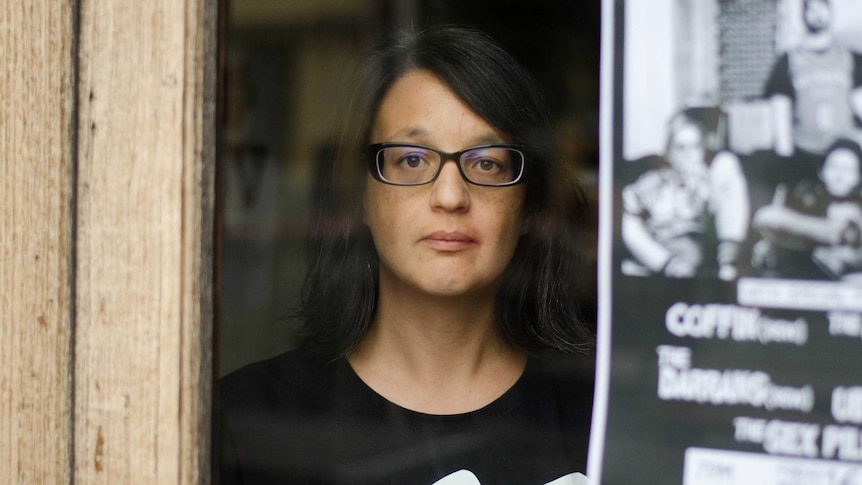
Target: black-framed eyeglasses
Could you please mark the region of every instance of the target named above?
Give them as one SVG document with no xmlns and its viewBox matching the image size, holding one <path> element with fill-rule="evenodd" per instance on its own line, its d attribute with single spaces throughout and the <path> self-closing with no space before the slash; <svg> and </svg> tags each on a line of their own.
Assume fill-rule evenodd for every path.
<svg viewBox="0 0 862 485">
<path fill-rule="evenodd" d="M 393 185 L 408 186 L 427 184 L 433 182 L 439 175 L 445 162 L 449 160 L 455 161 L 463 178 L 474 185 L 498 187 L 514 185 L 522 181 L 525 170 L 525 156 L 520 145 L 494 144 L 470 147 L 454 153 L 447 153 L 432 147 L 414 144 L 394 143 L 381 143 L 369 145 L 369 168 L 373 177 L 380 182 Z"/>
</svg>

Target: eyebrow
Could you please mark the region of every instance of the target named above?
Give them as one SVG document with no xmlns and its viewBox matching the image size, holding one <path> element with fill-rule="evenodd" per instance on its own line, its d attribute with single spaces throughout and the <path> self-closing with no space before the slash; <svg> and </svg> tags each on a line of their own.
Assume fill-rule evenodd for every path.
<svg viewBox="0 0 862 485">
<path fill-rule="evenodd" d="M 390 137 L 386 137 L 391 141 L 414 141 L 423 139 L 431 133 L 429 131 L 421 127 L 409 127 L 396 132 Z M 471 139 L 469 146 L 474 146 L 490 144 L 499 144 L 508 143 L 505 139 L 493 133 L 487 133 L 475 138 Z"/>
<path fill-rule="evenodd" d="M 410 128 L 402 129 L 393 134 L 393 138 L 401 138 L 412 139 L 421 138 L 427 135 L 428 131 L 423 128 L 415 127 Z"/>
</svg>

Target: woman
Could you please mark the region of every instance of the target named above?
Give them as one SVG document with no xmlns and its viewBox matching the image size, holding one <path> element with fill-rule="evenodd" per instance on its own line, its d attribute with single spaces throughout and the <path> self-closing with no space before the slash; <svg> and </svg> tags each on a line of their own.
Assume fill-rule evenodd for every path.
<svg viewBox="0 0 862 485">
<path fill-rule="evenodd" d="M 591 336 L 579 319 L 577 289 L 583 276 L 576 238 L 585 213 L 584 198 L 553 154 L 549 120 L 533 81 L 513 59 L 485 36 L 467 29 L 438 26 L 419 33 L 397 35 L 377 48 L 358 70 L 332 161 L 321 168 L 315 198 L 309 270 L 303 292 L 302 314 L 307 335 L 301 349 L 243 369 L 222 380 L 221 483 L 530 483 L 572 483 L 584 471 L 592 388 L 548 371 L 542 355 L 588 349 Z"/>
</svg>

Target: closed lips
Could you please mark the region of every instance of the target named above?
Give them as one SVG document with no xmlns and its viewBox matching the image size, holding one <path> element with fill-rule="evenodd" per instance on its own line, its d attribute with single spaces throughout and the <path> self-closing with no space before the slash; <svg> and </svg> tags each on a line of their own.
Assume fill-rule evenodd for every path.
<svg viewBox="0 0 862 485">
<path fill-rule="evenodd" d="M 428 235 L 422 239 L 425 242 L 433 247 L 440 249 L 462 249 L 466 247 L 471 246 L 477 242 L 474 238 L 459 232 L 451 232 L 439 231 Z"/>
</svg>

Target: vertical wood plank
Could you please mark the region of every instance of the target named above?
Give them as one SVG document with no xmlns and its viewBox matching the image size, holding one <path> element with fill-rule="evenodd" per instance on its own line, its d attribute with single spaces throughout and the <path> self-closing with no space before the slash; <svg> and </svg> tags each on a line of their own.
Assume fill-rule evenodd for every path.
<svg viewBox="0 0 862 485">
<path fill-rule="evenodd" d="M 0 483 L 68 483 L 70 477 L 71 429 L 70 343 L 71 333 L 71 242 L 73 70 L 73 1 L 29 0 L 0 2 L 0 51 L 2 58 L 0 77 L 0 250 L 0 431 Z"/>
<path fill-rule="evenodd" d="M 207 464 L 209 381 L 209 339 L 212 317 L 210 296 L 213 145 L 212 137 L 214 92 L 208 83 L 212 83 L 214 23 L 211 0 L 159 0 L 143 2 L 118 2 L 110 0 L 81 0 L 80 13 L 76 287 L 74 477 L 76 483 L 196 483 L 208 481 Z"/>
<path fill-rule="evenodd" d="M 187 0 L 186 8 L 187 30 L 185 65 L 184 132 L 186 163 L 183 180 L 184 203 L 183 246 L 184 275 L 182 293 L 183 321 L 188 323 L 182 326 L 181 366 L 180 425 L 179 484 L 210 483 L 211 445 L 214 324 L 215 202 L 215 182 L 217 135 L 217 114 L 220 38 L 219 18 L 223 7 L 221 0 Z"/>
</svg>

